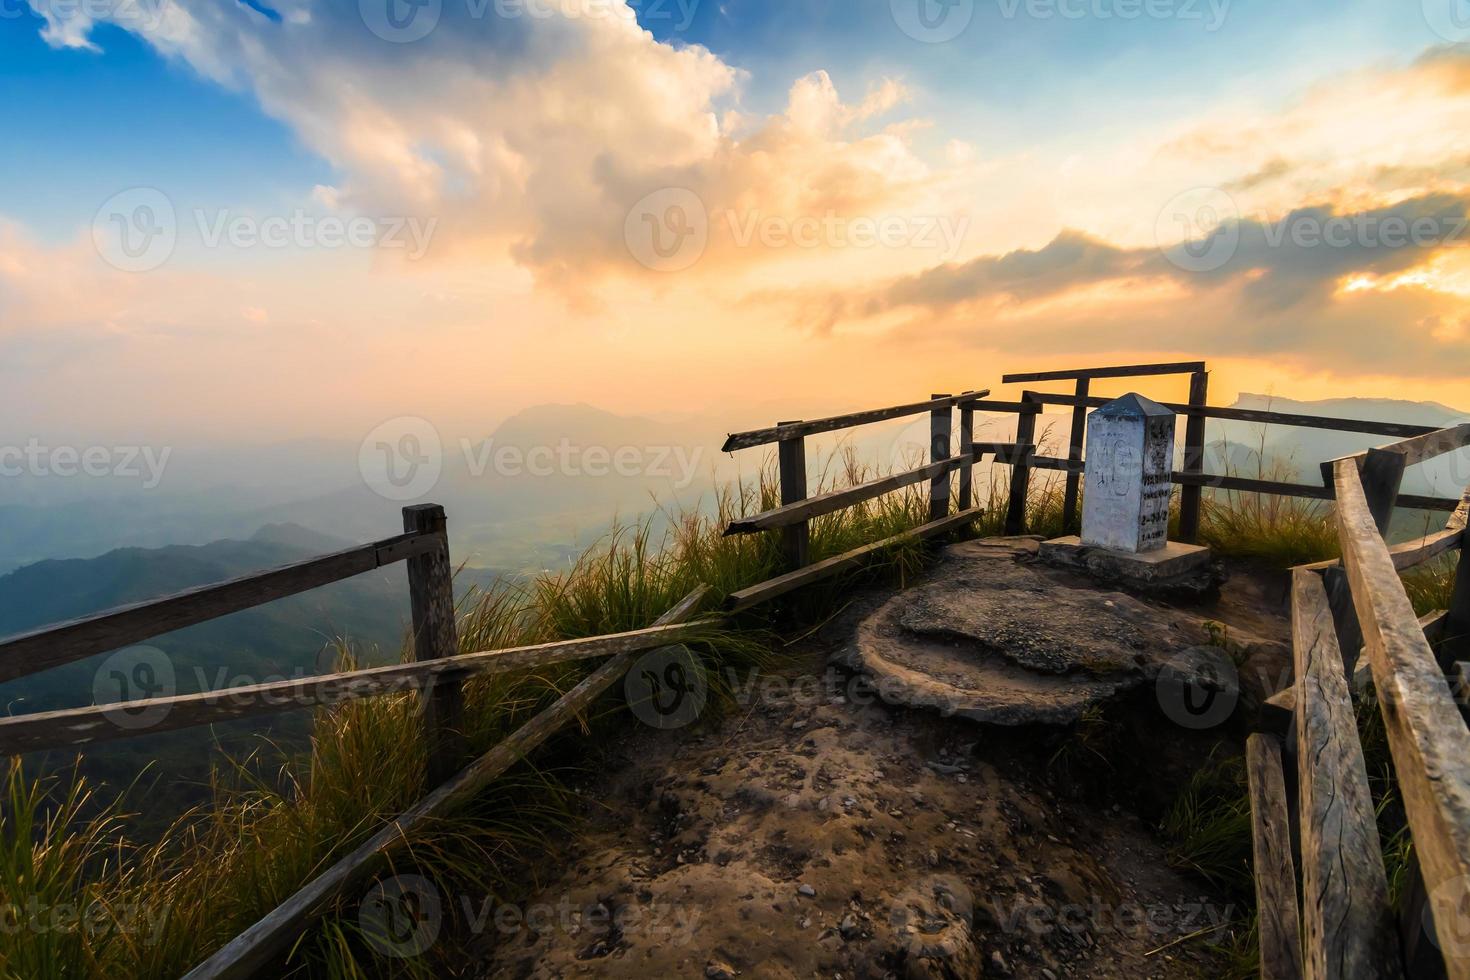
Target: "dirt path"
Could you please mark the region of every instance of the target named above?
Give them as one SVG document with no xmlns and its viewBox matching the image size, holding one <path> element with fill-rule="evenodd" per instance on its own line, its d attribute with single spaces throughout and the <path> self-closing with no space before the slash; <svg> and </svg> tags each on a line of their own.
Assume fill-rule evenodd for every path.
<svg viewBox="0 0 1470 980">
<path fill-rule="evenodd" d="M 781 676 L 732 678 L 739 694 L 735 710 L 674 733 L 641 728 L 603 746 L 582 794 L 588 823 L 566 847 L 558 868 L 543 868 L 523 925 L 484 940 L 480 976 L 523 978 L 580 977 L 1081 977 L 1216 977 L 1219 963 L 1196 936 L 1236 912 L 1197 880 L 1168 869 L 1163 845 L 1152 830 L 1161 786 L 1138 789 L 1098 771 L 1083 776 L 1102 791 L 1060 793 L 1048 783 L 1050 748 L 1036 736 L 884 705 L 849 674 L 825 665 L 855 625 L 849 614 L 803 643 Z M 1103 768 L 1084 754 L 1072 766 Z"/>
</svg>

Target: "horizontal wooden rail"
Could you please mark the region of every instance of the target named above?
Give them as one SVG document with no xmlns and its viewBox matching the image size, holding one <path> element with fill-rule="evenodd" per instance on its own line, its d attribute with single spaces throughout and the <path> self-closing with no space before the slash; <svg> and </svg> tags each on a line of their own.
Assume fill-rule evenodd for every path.
<svg viewBox="0 0 1470 980">
<path fill-rule="evenodd" d="M 630 651 L 609 661 L 512 735 L 389 823 L 208 959 L 186 974 L 185 980 L 237 980 L 260 975 L 287 949 L 309 919 L 328 908 L 336 896 L 354 883 L 365 883 L 386 854 L 408 841 L 411 835 L 445 812 L 466 803 L 570 721 L 582 714 L 609 688 L 618 682 L 635 662 Z M 657 621 L 655 627 L 671 626 L 687 620 L 697 609 L 708 591 L 701 586 Z"/>
<path fill-rule="evenodd" d="M 608 657 L 691 640 L 707 627 L 705 623 L 691 623 L 486 652 L 174 696 L 43 712 L 0 719 L 0 756 L 51 748 L 72 748 L 99 742 L 349 701 L 402 691 L 424 689 L 439 680 L 505 673 L 589 659 Z"/>
<path fill-rule="evenodd" d="M 945 475 L 964 465 L 972 465 L 975 457 L 966 454 L 848 488 L 830 492 L 779 507 L 748 517 L 733 520 L 724 532 L 726 536 L 755 533 L 795 525 L 807 520 L 843 509 L 854 504 L 879 497 L 898 489 Z"/>
<path fill-rule="evenodd" d="M 1463 448 L 1470 444 L 1470 423 L 1438 430 L 1379 448 L 1384 452 L 1398 453 L 1405 456 L 1405 466 L 1411 466 Z"/>
<path fill-rule="evenodd" d="M 859 426 L 902 417 L 924 414 L 985 399 L 991 392 L 987 389 L 960 395 L 816 420 L 769 427 L 730 435 L 722 447 L 722 452 L 732 452 L 807 436 Z"/>
<path fill-rule="evenodd" d="M 1463 529 L 1447 529 L 1389 547 L 1390 555 L 1396 570 L 1402 572 L 1416 567 L 1460 546 L 1464 535 Z M 1341 559 L 1331 559 L 1297 567 L 1315 571 L 1341 566 Z"/>
<path fill-rule="evenodd" d="M 0 682 L 4 682 L 307 591 L 443 548 L 443 535 L 415 532 L 223 582 L 201 586 L 164 597 L 129 605 L 0 640 Z"/>
<path fill-rule="evenodd" d="M 1470 878 L 1470 735 L 1398 575 L 1365 496 L 1358 468 L 1351 460 L 1336 465 L 1337 517 L 1343 547 L 1345 568 L 1383 716 L 1388 743 L 1434 918 L 1452 929 L 1460 920 Z M 1460 943 L 1450 942 L 1443 951 L 1450 980 L 1470 979 L 1470 956 Z"/>
<path fill-rule="evenodd" d="M 986 400 L 974 401 L 971 405 L 975 410 L 984 412 L 1034 415 L 1042 413 L 1042 405 L 1035 403 L 1019 401 Z"/>
<path fill-rule="evenodd" d="M 1009 374 L 1003 376 L 1002 383 L 1021 383 L 1086 379 L 1153 376 L 1172 374 L 1190 374 L 1204 371 L 1207 367 L 1204 361 L 1090 368 L 1083 369 Z"/>
<path fill-rule="evenodd" d="M 1166 408 L 1182 416 L 1198 415 L 1208 418 L 1338 431 L 1343 431 L 1400 437 L 1415 437 L 1440 431 L 1433 427 L 1400 423 L 1291 414 L 1270 411 L 1209 406 L 1191 406 L 1185 403 L 1160 403 Z M 1062 406 L 1096 408 L 1104 405 L 1113 399 L 1095 396 L 1080 398 L 1074 395 L 1028 392 L 1030 398 L 1038 403 Z"/>
<path fill-rule="evenodd" d="M 983 508 L 976 507 L 920 526 L 890 537 L 806 566 L 792 572 L 733 593 L 727 599 L 725 608 L 731 612 L 739 612 L 840 572 L 860 565 L 888 548 L 913 540 L 923 539 L 957 529 L 974 521 L 984 513 Z"/>
</svg>

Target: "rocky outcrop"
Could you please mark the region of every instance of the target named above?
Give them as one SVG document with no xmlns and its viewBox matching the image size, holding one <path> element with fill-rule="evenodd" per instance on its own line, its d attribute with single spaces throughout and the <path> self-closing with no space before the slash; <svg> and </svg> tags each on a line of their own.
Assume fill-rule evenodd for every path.
<svg viewBox="0 0 1470 980">
<path fill-rule="evenodd" d="M 886 700 L 995 724 L 1072 723 L 1091 707 L 1154 680 L 1166 669 L 1203 689 L 1230 682 L 1233 668 L 1225 651 L 1210 645 L 1202 619 L 1098 586 L 1084 578 L 1034 563 L 1034 541 L 992 538 L 951 546 L 926 583 L 894 595 L 861 623 L 852 642 L 839 655 L 846 665 L 870 676 Z"/>
</svg>

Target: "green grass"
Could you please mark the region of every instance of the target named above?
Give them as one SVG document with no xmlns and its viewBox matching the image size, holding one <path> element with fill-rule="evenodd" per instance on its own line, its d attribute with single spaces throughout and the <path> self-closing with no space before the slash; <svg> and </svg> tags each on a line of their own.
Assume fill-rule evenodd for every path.
<svg viewBox="0 0 1470 980">
<path fill-rule="evenodd" d="M 424 794 L 425 763 L 413 696 L 388 696 L 317 711 L 310 749 L 303 756 L 263 744 L 254 757 L 221 765 L 212 782 L 210 803 L 186 815 L 160 840 L 132 840 L 130 806 L 147 806 L 143 798 L 101 805 L 82 777 L 34 781 L 12 762 L 0 824 L 0 907 L 84 916 L 88 927 L 0 929 L 0 977 L 177 976 L 227 942 Z M 779 573 L 782 559 L 776 535 L 723 536 L 728 521 L 778 504 L 775 476 L 769 466 L 758 479 L 722 494 L 711 514 L 667 514 L 672 531 L 655 539 L 646 524 L 620 527 L 565 573 L 469 596 L 456 613 L 464 652 L 645 627 L 697 585 L 707 584 L 718 598 Z M 434 881 L 443 892 L 513 901 L 535 885 L 534 868 L 550 837 L 576 824 L 563 780 L 586 750 L 583 735 L 622 723 L 620 707 L 611 699 L 549 746 L 465 808 L 416 833 L 394 856 L 393 872 L 411 871 Z M 1248 881 L 1248 811 L 1237 761 L 1211 760 L 1181 796 L 1166 822 L 1176 862 L 1233 891 Z M 1218 493 L 1206 496 L 1202 533 L 1217 552 L 1282 567 L 1327 556 L 1336 545 L 1329 509 L 1300 501 Z M 327 977 L 430 976 L 455 969 L 458 944 L 449 936 L 417 960 L 385 959 L 374 952 L 358 918 L 360 893 L 348 895 L 315 922 L 291 953 L 283 972 Z M 806 588 L 691 645 L 719 706 L 723 667 L 772 662 L 771 628 L 787 633 L 829 617 L 848 600 L 855 577 Z M 474 752 L 485 752 L 583 677 L 587 668 L 569 665 L 466 684 L 467 737 Z M 927 488 L 920 485 L 813 520 L 810 555 L 817 561 L 926 522 Z M 1035 471 L 1027 506 L 1028 532 L 1060 534 L 1063 478 Z M 925 547 L 913 542 L 892 550 L 860 577 L 906 581 L 923 566 Z M 814 482 L 813 494 L 875 478 L 849 451 L 838 451 Z M 1002 533 L 1009 473 L 979 490 L 987 511 L 975 528 L 981 535 Z M 1443 604 L 1448 574 L 1436 568 L 1410 580 L 1416 603 Z M 1104 751 L 1083 743 L 1075 762 Z"/>
<path fill-rule="evenodd" d="M 304 758 L 264 744 L 254 758 L 233 761 L 216 771 L 209 804 L 187 814 L 158 842 L 129 839 L 130 817 L 117 803 L 98 807 L 84 778 L 32 781 L 14 759 L 7 775 L 9 798 L 0 818 L 0 907 L 87 910 L 89 928 L 17 928 L 0 934 L 0 977 L 178 976 L 249 926 L 427 792 L 415 697 L 386 696 L 320 710 Z M 617 529 L 566 573 L 472 595 L 457 610 L 462 652 L 637 629 L 650 623 L 699 584 L 710 585 L 718 597 L 778 573 L 782 557 L 773 535 L 724 537 L 722 530 L 731 518 L 776 506 L 778 494 L 769 468 L 761 478 L 721 496 L 713 516 L 676 515 L 670 535 L 654 541 L 646 524 Z M 395 854 L 392 872 L 412 871 L 433 881 L 442 893 L 512 901 L 535 884 L 531 872 L 550 835 L 572 824 L 571 810 L 555 769 L 576 763 L 585 733 L 617 723 L 618 704 L 609 702 L 536 757 L 543 769 L 519 768 L 463 811 L 446 815 L 412 837 Z M 376 954 L 358 919 L 361 894 L 350 894 L 315 923 L 292 951 L 284 971 L 325 977 L 430 976 L 453 968 L 456 943 L 442 940 L 420 959 L 387 959 Z M 466 734 L 474 753 L 485 752 L 583 677 L 588 668 L 568 665 L 513 676 L 475 679 L 466 684 Z M 927 487 L 915 487 L 812 521 L 810 551 L 815 561 L 927 521 Z M 692 647 L 719 707 L 721 667 L 765 663 L 773 656 L 760 619 L 746 615 L 737 629 L 715 629 Z M 783 627 L 831 612 L 852 588 L 850 580 L 808 589 L 779 604 Z M 874 478 L 846 452 L 834 456 L 812 493 Z M 867 575 L 906 578 L 920 567 L 924 548 L 918 543 L 895 548 Z"/>
</svg>

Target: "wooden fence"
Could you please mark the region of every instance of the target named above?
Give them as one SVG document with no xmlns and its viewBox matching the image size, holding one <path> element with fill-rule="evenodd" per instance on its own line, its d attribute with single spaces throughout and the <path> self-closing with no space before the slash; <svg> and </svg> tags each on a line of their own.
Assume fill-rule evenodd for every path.
<svg viewBox="0 0 1470 980">
<path fill-rule="evenodd" d="M 1197 528 L 1200 490 L 1212 486 L 1335 499 L 1346 559 L 1342 568 L 1319 566 L 1296 571 L 1297 683 L 1272 706 L 1297 732 L 1287 751 L 1301 761 L 1301 805 L 1294 806 L 1276 734 L 1252 735 L 1250 754 L 1265 975 L 1356 976 L 1358 964 L 1393 966 L 1402 949 L 1387 920 L 1383 870 L 1348 693 L 1359 646 L 1367 650 L 1420 859 L 1420 898 L 1443 923 L 1460 898 L 1470 904 L 1470 732 L 1456 710 L 1443 671 L 1470 688 L 1470 574 L 1463 574 L 1469 493 L 1461 502 L 1398 495 L 1403 468 L 1470 443 L 1470 426 L 1433 431 L 1421 427 L 1207 407 L 1203 362 L 1007 376 L 1017 382 L 1074 381 L 1071 396 L 1024 391 L 1019 402 L 989 401 L 987 390 L 814 421 L 792 422 L 728 437 L 726 451 L 778 445 L 781 506 L 731 523 L 726 534 L 780 533 L 787 568 L 775 578 L 730 595 L 725 609 L 738 612 L 862 563 L 895 544 L 958 530 L 982 515 L 974 500 L 973 467 L 988 454 L 1013 467 L 1007 526 L 1021 531 L 1030 469 L 1047 467 L 1068 473 L 1067 520 L 1075 519 L 1086 410 L 1105 401 L 1090 394 L 1091 379 L 1189 373 L 1192 382 L 1187 425 L 1182 483 L 1189 531 Z M 628 672 L 637 654 L 706 635 L 710 621 L 694 619 L 709 590 L 698 588 L 645 630 L 461 655 L 457 636 L 445 512 L 437 504 L 405 508 L 403 535 L 0 640 L 0 681 L 22 677 L 404 561 L 407 565 L 413 625 L 413 662 L 213 691 L 0 718 L 0 754 L 83 746 L 112 739 L 408 691 L 418 692 L 432 791 L 188 974 L 193 979 L 251 977 L 273 964 L 308 922 L 347 888 L 366 880 L 415 829 L 468 800 L 589 707 Z M 1202 465 L 1206 417 L 1407 436 L 1405 441 L 1332 463 L 1330 485 L 1324 488 L 1205 476 Z M 806 437 L 926 413 L 930 419 L 930 459 L 922 466 L 849 488 L 807 496 Z M 605 661 L 578 685 L 484 755 L 471 761 L 463 737 L 463 682 L 472 677 L 585 660 Z M 902 534 L 820 561 L 808 561 L 810 520 L 927 480 L 930 520 Z M 1463 557 L 1451 610 L 1422 624 L 1415 620 L 1395 573 L 1458 547 Z M 1380 535 L 1394 504 L 1455 510 L 1446 531 L 1390 550 Z M 1070 404 L 1073 414 L 1068 456 L 1054 459 L 1036 455 L 1035 421 L 1044 404 Z M 1015 443 L 975 443 L 976 411 L 1014 412 L 1020 416 Z M 1297 894 L 1291 841 L 1300 816 L 1304 941 L 1297 942 Z M 1470 953 L 1447 959 L 1452 977 L 1470 979 Z M 156 719 L 144 730 L 126 717 L 141 711 Z M 1401 947 L 1421 959 L 1429 946 L 1416 940 Z M 959 471 L 957 512 L 951 512 L 951 477 Z M 955 410 L 959 410 L 959 453 L 952 452 Z"/>
<path fill-rule="evenodd" d="M 1160 403 L 1186 418 L 1181 469 L 1172 474 L 1173 483 L 1182 487 L 1178 539 L 1194 544 L 1198 538 L 1203 488 L 1211 488 L 1332 501 L 1337 493 L 1332 480 L 1324 475 L 1322 486 L 1205 473 L 1205 420 L 1215 419 L 1411 438 L 1435 433 L 1432 426 L 1210 406 L 1206 403 L 1209 373 L 1204 361 L 1093 368 L 1005 375 L 1005 383 L 1075 382 L 1074 393 L 1062 394 L 1023 390 L 1018 401 L 984 400 L 972 403 L 975 410 L 1018 415 L 1016 441 L 976 443 L 970 449 L 977 464 L 987 456 L 1012 467 L 1005 533 L 1024 533 L 1031 472 L 1034 468 L 1066 473 L 1063 509 L 1063 532 L 1076 530 L 1080 481 L 1085 468 L 1084 447 L 1086 412 L 1111 400 L 1089 394 L 1092 380 L 1188 374 L 1191 380 L 1188 403 Z M 1047 405 L 1070 407 L 1072 412 L 1066 457 L 1040 456 L 1036 430 L 1037 419 Z M 1453 511 L 1460 502 L 1456 499 L 1401 494 L 1397 499 L 1400 506 L 1428 510 Z"/>
<path fill-rule="evenodd" d="M 1390 549 L 1383 538 L 1405 468 L 1470 444 L 1470 425 L 1420 435 L 1330 463 L 1343 560 L 1296 568 L 1292 580 L 1293 684 L 1273 698 L 1247 745 L 1263 978 L 1431 977 L 1470 978 L 1470 730 L 1463 715 L 1470 664 L 1470 551 L 1465 538 L 1470 489 L 1457 505 L 1444 530 Z M 1357 721 L 1359 711 L 1380 712 L 1414 848 L 1409 884 L 1397 915 L 1391 907 L 1384 859 Z M 1461 552 L 1450 609 L 1417 619 L 1398 573 L 1454 550 Z"/>
<path fill-rule="evenodd" d="M 0 641 L 0 681 L 15 679 L 301 593 L 399 562 L 407 562 L 413 632 L 413 662 L 222 689 L 0 718 L 0 753 L 11 755 L 51 748 L 78 748 L 111 740 L 409 691 L 418 692 L 431 792 L 186 975 L 191 980 L 252 977 L 271 967 L 307 924 L 346 889 L 367 880 L 415 829 L 465 802 L 588 708 L 629 671 L 637 654 L 707 635 L 710 619 L 693 619 L 709 590 L 697 589 L 645 630 L 461 655 L 457 633 L 446 517 L 443 507 L 433 504 L 404 508 L 404 534 L 378 542 L 51 626 Z M 950 453 L 952 410 L 960 409 L 962 443 L 973 433 L 973 403 L 989 394 L 981 392 L 733 435 L 728 450 L 778 443 L 784 506 L 731 524 L 728 533 L 781 532 L 791 572 L 732 595 L 726 608 L 740 611 L 865 561 L 900 541 L 933 536 L 963 526 L 981 513 L 970 504 L 972 456 Z M 932 460 L 927 466 L 851 488 L 807 499 L 804 442 L 807 436 L 919 413 L 931 416 Z M 564 695 L 487 753 L 471 761 L 463 736 L 463 684 L 469 678 L 594 659 L 605 662 Z M 807 524 L 813 518 L 927 479 L 931 484 L 931 521 L 910 531 L 821 562 L 807 563 Z M 950 473 L 960 469 L 963 507 L 949 515 Z M 146 728 L 132 718 L 147 715 Z"/>
<path fill-rule="evenodd" d="M 973 500 L 973 467 L 978 461 L 973 451 L 974 411 L 991 392 L 984 390 L 959 395 L 937 394 L 927 401 L 811 421 L 784 422 L 769 428 L 730 435 L 722 448 L 726 452 L 777 444 L 781 506 L 731 523 L 726 535 L 780 530 L 786 571 L 778 577 L 731 594 L 725 608 L 735 613 L 865 563 L 885 550 L 906 541 L 924 539 L 959 529 L 975 521 L 982 513 Z M 930 419 L 928 464 L 852 487 L 809 497 L 807 484 L 806 437 L 899 418 L 928 414 Z M 817 562 L 808 561 L 810 520 L 927 480 L 930 486 L 929 522 L 899 534 Z M 951 515 L 951 474 L 959 470 L 958 511 Z M 952 453 L 954 410 L 959 409 L 959 455 Z"/>
</svg>

